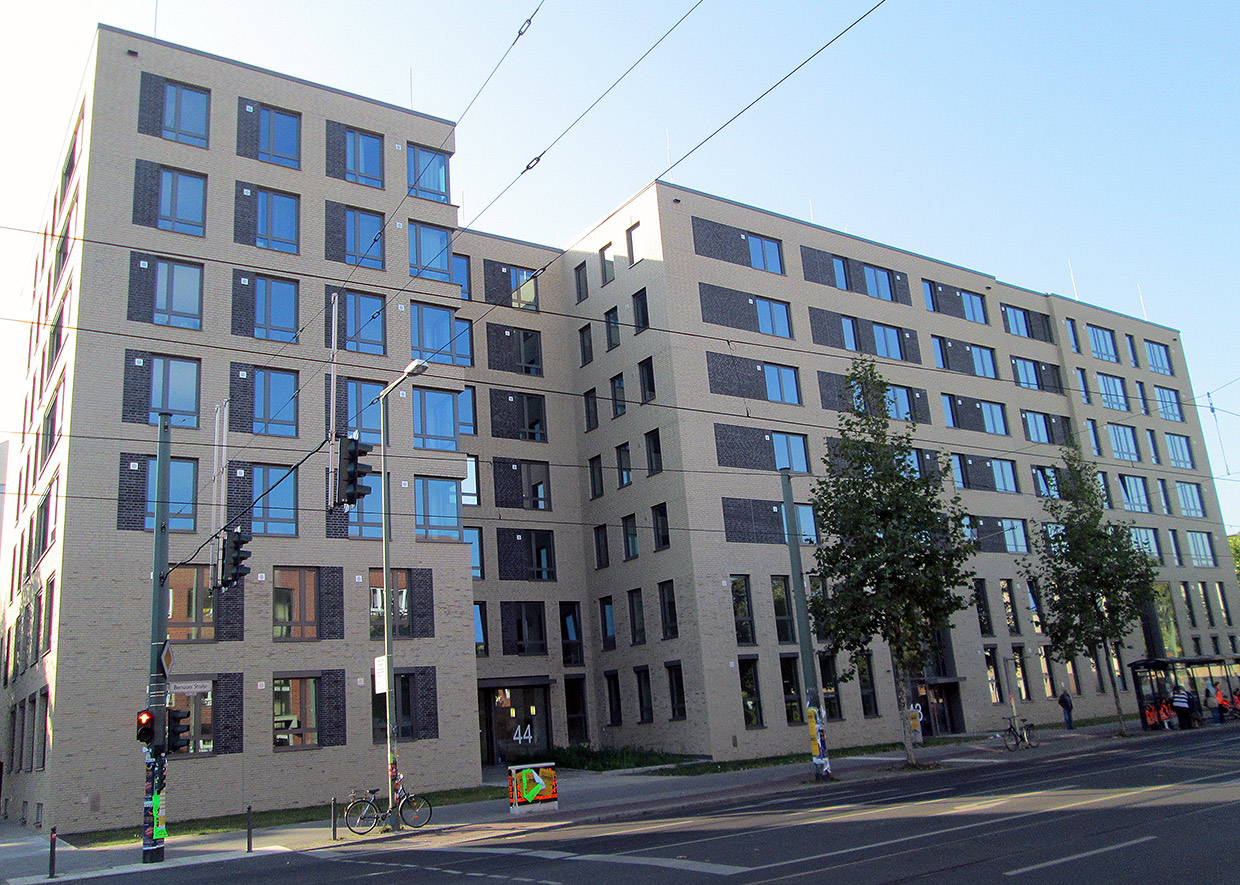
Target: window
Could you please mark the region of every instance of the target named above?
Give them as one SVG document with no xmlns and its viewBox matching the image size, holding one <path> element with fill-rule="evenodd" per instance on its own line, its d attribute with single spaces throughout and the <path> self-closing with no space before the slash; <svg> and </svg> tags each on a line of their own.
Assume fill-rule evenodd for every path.
<svg viewBox="0 0 1240 885">
<path fill-rule="evenodd" d="M 254 277 L 255 299 L 254 337 L 274 341 L 296 343 L 299 329 L 299 299 L 297 282 L 261 276 Z"/>
<path fill-rule="evenodd" d="M 788 303 L 761 297 L 754 297 L 758 315 L 758 331 L 765 334 L 786 338 L 791 338 L 790 307 Z"/>
<path fill-rule="evenodd" d="M 345 208 L 346 227 L 344 260 L 347 263 L 380 270 L 384 268 L 383 215 L 353 208 Z"/>
<path fill-rule="evenodd" d="M 616 649 L 616 631 L 613 598 L 609 596 L 604 596 L 599 601 L 600 629 L 602 640 L 602 650 L 607 651 Z"/>
<path fill-rule="evenodd" d="M 1156 530 L 1152 528 L 1130 526 L 1130 534 L 1134 544 L 1152 558 L 1161 564 L 1162 558 L 1158 543 Z"/>
<path fill-rule="evenodd" d="M 1012 650 L 1013 654 L 1013 679 L 1017 686 L 1020 699 L 1027 702 L 1032 698 L 1024 656 L 1024 647 L 1014 646 Z"/>
<path fill-rule="evenodd" d="M 53 396 L 43 418 L 38 449 L 38 462 L 40 466 L 46 463 L 59 439 L 59 435 L 57 423 L 61 399 L 59 389 Z"/>
<path fill-rule="evenodd" d="M 626 242 L 628 253 L 630 266 L 635 264 L 644 257 L 641 253 L 641 237 L 639 233 L 640 223 L 635 223 L 626 230 Z"/>
<path fill-rule="evenodd" d="M 168 518 L 169 532 L 192 532 L 196 530 L 197 461 L 172 458 L 169 465 Z M 156 481 L 156 459 L 152 456 L 148 461 L 145 519 L 144 529 L 153 532 L 155 521 Z"/>
<path fill-rule="evenodd" d="M 482 544 L 482 531 L 480 527 L 465 526 L 463 530 L 463 540 L 471 546 L 471 570 L 473 579 L 484 579 L 484 564 Z"/>
<path fill-rule="evenodd" d="M 198 361 L 159 356 L 153 356 L 151 360 L 151 384 L 148 419 L 149 424 L 158 425 L 160 412 L 171 412 L 171 426 L 196 428 L 198 424 L 199 376 L 200 365 Z"/>
<path fill-rule="evenodd" d="M 1200 484 L 1176 481 L 1176 488 L 1182 516 L 1188 517 L 1205 518 L 1205 512 L 1201 494 L 1201 488 Z"/>
<path fill-rule="evenodd" d="M 1086 371 L 1080 367 L 1075 370 L 1078 385 L 1081 395 L 1083 404 L 1091 404 L 1091 400 Z"/>
<path fill-rule="evenodd" d="M 1004 406 L 1000 403 L 981 401 L 980 406 L 985 432 L 997 435 L 1007 435 L 1008 431 Z"/>
<path fill-rule="evenodd" d="M 644 605 L 641 588 L 628 591 L 628 604 L 631 639 L 631 645 L 641 645 L 646 643 L 646 634 L 644 612 Z"/>
<path fill-rule="evenodd" d="M 1140 364 L 1134 337 L 1129 334 L 1125 335 L 1125 336 L 1130 358 L 1131 366 L 1134 368 L 1140 368 Z"/>
<path fill-rule="evenodd" d="M 658 584 L 662 633 L 662 639 L 667 640 L 678 638 L 678 620 L 674 586 L 673 581 L 663 581 Z"/>
<path fill-rule="evenodd" d="M 962 290 L 958 290 L 962 303 L 966 320 L 984 325 L 988 323 L 984 297 L 979 294 Z"/>
<path fill-rule="evenodd" d="M 289 112 L 263 106 L 259 110 L 259 141 L 257 158 L 262 161 L 286 166 L 295 169 L 300 167 L 300 116 Z"/>
<path fill-rule="evenodd" d="M 510 267 L 508 271 L 511 296 L 510 306 L 517 309 L 527 309 L 537 312 L 539 309 L 537 272 L 530 268 Z"/>
<path fill-rule="evenodd" d="M 477 435 L 476 394 L 476 387 L 467 385 L 457 394 L 458 406 L 458 433 L 462 435 Z"/>
<path fill-rule="evenodd" d="M 984 636 L 992 636 L 994 631 L 988 596 L 984 579 L 975 578 L 973 595 L 974 603 L 978 618 L 980 634 Z"/>
<path fill-rule="evenodd" d="M 1151 510 L 1146 481 L 1144 477 L 1119 474 L 1123 505 L 1124 510 L 1131 512 L 1149 513 Z"/>
<path fill-rule="evenodd" d="M 1161 512 L 1165 514 L 1170 514 L 1171 512 L 1167 486 L 1165 479 L 1159 478 L 1157 482 L 1161 507 Z"/>
<path fill-rule="evenodd" d="M 583 640 L 580 605 L 578 602 L 562 602 L 559 604 L 560 616 L 562 660 L 564 666 L 580 667 L 584 665 L 584 644 Z"/>
<path fill-rule="evenodd" d="M 1047 466 L 1032 466 L 1032 470 L 1035 492 L 1039 497 L 1059 497 L 1058 478 L 1054 468 Z"/>
<path fill-rule="evenodd" d="M 345 433 L 358 432 L 360 441 L 376 445 L 381 444 L 380 404 L 377 400 L 383 388 L 382 384 L 352 379 L 346 379 L 346 410 Z"/>
<path fill-rule="evenodd" d="M 1150 371 L 1169 376 L 1173 374 L 1169 349 L 1165 344 L 1145 340 L 1148 365 Z"/>
<path fill-rule="evenodd" d="M 739 645 L 751 645 L 757 642 L 748 575 L 731 575 L 731 590 L 736 640 Z"/>
<path fill-rule="evenodd" d="M 257 213 L 255 246 L 295 254 L 299 253 L 299 196 L 262 189 L 257 189 Z"/>
<path fill-rule="evenodd" d="M 626 411 L 626 403 L 623 374 L 618 374 L 610 379 L 611 398 L 612 404 L 613 418 L 621 417 Z"/>
<path fill-rule="evenodd" d="M 1189 469 L 1195 469 L 1195 461 L 1193 456 L 1189 437 L 1177 434 L 1167 433 L 1165 437 L 1170 462 L 1172 466 Z"/>
<path fill-rule="evenodd" d="M 1010 635 L 1019 635 L 1021 631 L 1016 607 L 1012 579 L 1001 579 L 999 583 L 1007 627 Z"/>
<path fill-rule="evenodd" d="M 973 362 L 973 372 L 974 376 L 998 379 L 995 358 L 995 353 L 993 349 L 971 344 L 969 348 Z M 1036 380 L 1036 371 L 1034 376 Z"/>
<path fill-rule="evenodd" d="M 873 330 L 876 352 L 878 356 L 894 359 L 903 359 L 900 330 L 883 324 L 873 323 Z"/>
<path fill-rule="evenodd" d="M 513 329 L 512 337 L 516 352 L 516 361 L 523 374 L 538 376 L 543 375 L 541 340 L 541 333 L 537 331 L 521 329 Z"/>
<path fill-rule="evenodd" d="M 622 488 L 632 483 L 631 454 L 629 444 L 623 443 L 615 448 L 616 456 L 618 488 Z"/>
<path fill-rule="evenodd" d="M 166 259 L 157 259 L 156 264 L 156 286 L 153 319 L 155 324 L 192 329 L 201 329 L 202 309 L 203 269 L 201 265 L 184 263 Z"/>
<path fill-rule="evenodd" d="M 470 262 L 470 256 L 454 253 L 452 257 L 452 265 L 451 282 L 460 286 L 460 296 L 462 300 L 472 300 Z"/>
<path fill-rule="evenodd" d="M 894 420 L 913 421 L 912 403 L 913 399 L 913 391 L 905 386 L 888 386 L 885 396 L 886 411 L 889 418 Z"/>
<path fill-rule="evenodd" d="M 389 568 L 392 604 L 393 608 L 392 634 L 394 638 L 426 638 L 434 635 L 433 612 L 418 613 L 416 623 L 410 618 L 410 589 L 412 582 L 412 573 L 410 569 L 398 568 Z M 370 568 L 368 573 L 370 598 L 370 626 L 369 639 L 380 640 L 384 637 L 385 608 L 387 604 L 384 590 L 385 582 L 383 568 Z"/>
<path fill-rule="evenodd" d="M 302 568 L 275 567 L 273 583 L 273 640 L 309 640 L 318 639 L 319 597 L 317 582 L 317 568 Z"/>
<path fill-rule="evenodd" d="M 839 688 L 839 681 L 837 661 L 835 654 L 820 652 L 818 656 L 820 679 L 822 690 L 822 707 L 825 718 L 829 721 L 839 721 L 843 719 Z"/>
<path fill-rule="evenodd" d="M 780 669 L 786 720 L 790 724 L 796 724 L 804 721 L 803 700 L 801 696 L 798 658 L 794 655 L 780 656 Z"/>
<path fill-rule="evenodd" d="M 740 658 L 738 662 L 743 718 L 746 728 L 760 728 L 764 726 L 758 678 L 758 660 L 754 658 Z"/>
<path fill-rule="evenodd" d="M 610 563 L 609 556 L 609 544 L 607 526 L 603 524 L 594 527 L 593 533 L 594 537 L 595 569 L 600 569 L 608 567 Z"/>
<path fill-rule="evenodd" d="M 1099 391 L 1102 405 L 1106 408 L 1116 410 L 1129 411 L 1129 403 L 1124 379 L 1098 372 Z"/>
<path fill-rule="evenodd" d="M 589 295 L 587 269 L 584 261 L 574 269 L 574 276 L 576 292 L 576 301 L 579 303 L 587 299 Z"/>
<path fill-rule="evenodd" d="M 501 620 L 504 626 L 503 654 L 508 655 L 533 656 L 543 656 L 547 654 L 544 611 L 544 604 L 540 602 L 501 602 Z"/>
<path fill-rule="evenodd" d="M 1137 462 L 1141 461 L 1136 435 L 1133 428 L 1125 425 L 1107 424 L 1113 455 L 1116 459 Z"/>
<path fill-rule="evenodd" d="M 794 504 L 797 530 L 800 538 L 800 545 L 814 545 L 818 543 L 818 533 L 815 516 L 812 505 L 806 504 Z M 781 525 L 784 525 L 783 506 L 779 505 Z"/>
<path fill-rule="evenodd" d="M 200 236 L 205 236 L 205 199 L 207 180 L 205 176 L 175 169 L 161 168 L 160 172 L 159 203 L 156 226 L 160 229 Z"/>
<path fill-rule="evenodd" d="M 185 736 L 189 743 L 184 752 L 191 754 L 209 754 L 213 752 L 213 699 L 214 681 L 207 681 L 206 688 L 198 690 L 194 693 L 171 692 L 168 701 L 168 708 L 190 713 L 183 722 L 189 729 Z"/>
<path fill-rule="evenodd" d="M 621 518 L 624 555 L 625 561 L 637 558 L 639 554 L 636 520 L 635 514 L 631 514 Z"/>
<path fill-rule="evenodd" d="M 1114 334 L 1112 330 L 1087 324 L 1086 328 L 1090 341 L 1092 354 L 1095 358 L 1115 363 L 1119 362 Z"/>
<path fill-rule="evenodd" d="M 597 397 L 595 389 L 592 388 L 583 394 L 583 402 L 585 413 L 585 429 L 587 432 L 598 427 L 598 418 Z"/>
<path fill-rule="evenodd" d="M 1068 330 L 1071 349 L 1075 353 L 1080 353 L 1081 351 L 1077 325 L 1074 319 L 1070 318 L 1066 318 L 1065 323 Z"/>
<path fill-rule="evenodd" d="M 178 83 L 166 82 L 165 87 L 162 128 L 161 134 L 163 138 L 203 148 L 208 147 L 209 107 L 209 93 L 205 90 Z"/>
<path fill-rule="evenodd" d="M 1164 420 L 1179 422 L 1183 422 L 1184 418 L 1178 390 L 1155 386 L 1154 391 L 1159 413 Z"/>
<path fill-rule="evenodd" d="M 1141 413 L 1146 415 L 1150 414 L 1148 399 L 1145 384 L 1141 381 L 1135 381 Z"/>
<path fill-rule="evenodd" d="M 319 679 L 314 677 L 274 678 L 272 682 L 273 712 L 273 745 L 278 748 L 292 748 L 317 746 L 319 742 L 318 731 Z"/>
<path fill-rule="evenodd" d="M 1097 428 L 1097 422 L 1093 419 L 1086 419 L 1086 424 L 1091 443 L 1092 451 L 1095 456 L 1101 456 L 1102 453 L 1101 444 Z"/>
<path fill-rule="evenodd" d="M 866 294 L 872 297 L 888 301 L 894 301 L 891 272 L 887 270 L 867 265 L 863 265 Z"/>
<path fill-rule="evenodd" d="M 1041 389 L 1036 363 L 1028 359 L 1017 357 L 1012 357 L 1012 362 L 1014 381 L 1018 386 L 1029 389 Z"/>
<path fill-rule="evenodd" d="M 440 151 L 411 144 L 407 144 L 407 173 L 408 195 L 444 203 L 449 203 L 448 155 Z"/>
<path fill-rule="evenodd" d="M 408 222 L 409 242 L 409 271 L 410 276 L 451 282 L 451 233 L 445 229 L 415 222 L 411 220 Z"/>
<path fill-rule="evenodd" d="M 670 706 L 671 710 L 670 715 L 671 720 L 682 720 L 686 718 L 686 710 L 682 668 L 679 662 L 665 664 L 668 677 Z"/>
<path fill-rule="evenodd" d="M 1100 490 L 1100 498 L 1102 506 L 1106 509 L 1111 509 L 1113 507 L 1107 473 L 1103 471 L 1099 471 L 1096 475 L 1096 479 Z"/>
<path fill-rule="evenodd" d="M 426 304 L 410 303 L 411 338 L 411 357 L 424 359 L 428 362 L 462 366 L 473 366 L 472 335 L 472 326 L 469 321 L 457 318 L 455 310 Z"/>
<path fill-rule="evenodd" d="M 956 413 L 954 399 L 949 394 L 941 394 L 941 402 L 944 413 L 944 420 L 945 426 L 954 428 L 959 426 Z"/>
<path fill-rule="evenodd" d="M 795 617 L 788 576 L 773 575 L 771 579 L 773 602 L 777 641 L 781 643 L 796 643 Z"/>
<path fill-rule="evenodd" d="M 618 673 L 611 671 L 604 674 L 608 700 L 609 726 L 622 726 L 622 706 Z"/>
<path fill-rule="evenodd" d="M 214 589 L 211 585 L 208 566 L 183 566 L 169 573 L 168 638 L 173 641 L 210 641 L 215 639 L 214 618 Z"/>
<path fill-rule="evenodd" d="M 847 263 L 846 259 L 839 256 L 832 256 L 832 271 L 834 282 L 834 287 L 838 289 L 845 290 L 849 290 L 849 277 Z"/>
<path fill-rule="evenodd" d="M 653 365 L 653 358 L 647 358 L 638 363 L 639 382 L 641 402 L 645 403 L 654 399 L 656 395 L 655 375 Z"/>
<path fill-rule="evenodd" d="M 1020 519 L 1005 519 L 999 519 L 999 525 L 1004 537 L 1005 551 L 1011 553 L 1029 553 L 1025 527 L 1025 521 Z"/>
<path fill-rule="evenodd" d="M 427 540 L 461 540 L 461 527 L 459 511 L 459 481 L 454 479 L 415 477 L 415 534 L 417 538 Z"/>
<path fill-rule="evenodd" d="M 598 251 L 599 256 L 602 285 L 606 285 L 615 278 L 615 266 L 613 248 L 613 243 L 608 243 Z"/>
<path fill-rule="evenodd" d="M 611 350 L 620 345 L 620 326 L 618 312 L 618 307 L 613 307 L 605 312 L 604 317 L 604 321 L 606 336 L 607 350 Z"/>
<path fill-rule="evenodd" d="M 766 385 L 767 399 L 774 402 L 783 402 L 801 405 L 801 399 L 797 371 L 794 367 L 770 364 L 763 364 Z"/>
<path fill-rule="evenodd" d="M 662 472 L 663 468 L 660 433 L 657 428 L 644 434 L 647 459 L 647 475 L 651 476 Z"/>
<path fill-rule="evenodd" d="M 753 268 L 779 274 L 783 274 L 781 245 L 779 241 L 763 237 L 749 232 L 747 236 L 749 245 L 750 263 Z"/>
<path fill-rule="evenodd" d="M 856 352 L 858 348 L 856 333 L 856 324 L 854 319 L 850 317 L 841 317 L 844 348 L 849 351 Z"/>
<path fill-rule="evenodd" d="M 1002 683 L 1000 677 L 997 651 L 996 647 L 988 646 L 984 650 L 984 657 L 987 673 L 989 690 L 992 703 L 997 704 L 1002 703 Z"/>
<path fill-rule="evenodd" d="M 1027 310 L 1004 304 L 1000 306 L 1005 328 L 1008 333 L 1022 337 L 1029 338 L 1033 337 L 1030 332 L 1029 317 Z"/>
<path fill-rule="evenodd" d="M 298 436 L 298 377 L 296 373 L 267 369 L 254 369 L 254 401 L 253 432 L 259 434 L 293 437 Z"/>
<path fill-rule="evenodd" d="M 855 666 L 861 695 L 863 714 L 867 719 L 879 716 L 873 664 L 873 653 L 868 651 L 855 656 L 853 662 Z"/>
<path fill-rule="evenodd" d="M 772 432 L 771 436 L 775 455 L 775 464 L 777 469 L 787 467 L 797 473 L 808 473 L 808 450 L 807 437 L 802 435 Z"/>
<path fill-rule="evenodd" d="M 1050 416 L 1044 413 L 1022 410 L 1021 415 L 1026 437 L 1030 442 L 1051 443 Z"/>
<path fill-rule="evenodd" d="M 591 324 L 587 324 L 579 329 L 579 343 L 582 366 L 588 365 L 593 359 L 592 328 Z"/>
<path fill-rule="evenodd" d="M 355 182 L 377 188 L 383 188 L 384 182 L 382 148 L 381 136 L 352 129 L 345 129 L 345 180 Z"/>
<path fill-rule="evenodd" d="M 554 538 L 553 531 L 529 531 L 529 536 L 531 569 L 529 579 L 533 581 L 556 581 Z"/>
<path fill-rule="evenodd" d="M 603 472 L 601 460 L 601 456 L 594 456 L 588 459 L 588 470 L 590 486 L 590 496 L 592 500 L 600 497 L 604 494 L 603 483 Z"/>
<path fill-rule="evenodd" d="M 280 466 L 252 465 L 252 486 L 254 502 L 251 531 L 255 535 L 293 536 L 297 534 L 297 470 Z M 379 480 L 376 474 L 373 481 Z"/>
<path fill-rule="evenodd" d="M 670 545 L 670 528 L 668 520 L 667 507 L 666 503 L 661 503 L 651 507 L 654 550 L 667 549 Z"/>
<path fill-rule="evenodd" d="M 1017 482 L 1014 461 L 995 458 L 991 460 L 991 464 L 995 489 L 1000 492 L 1019 493 Z"/>
</svg>

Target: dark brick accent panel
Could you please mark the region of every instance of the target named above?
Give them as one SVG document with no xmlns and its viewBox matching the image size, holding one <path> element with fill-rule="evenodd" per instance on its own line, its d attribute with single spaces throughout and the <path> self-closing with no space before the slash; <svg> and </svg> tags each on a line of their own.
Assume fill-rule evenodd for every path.
<svg viewBox="0 0 1240 885">
<path fill-rule="evenodd" d="M 919 449 L 914 450 L 920 466 L 922 473 L 927 476 L 938 477 L 941 472 L 937 454 L 934 450 Z"/>
<path fill-rule="evenodd" d="M 218 590 L 216 594 L 214 615 L 217 641 L 242 641 L 244 636 L 245 592 L 245 578 L 239 584 Z"/>
<path fill-rule="evenodd" d="M 337 319 L 337 342 L 339 350 L 343 352 L 346 348 L 347 332 L 347 302 L 346 291 L 343 286 L 335 284 L 327 284 L 325 288 L 325 303 L 324 324 L 325 336 L 323 345 L 330 348 L 332 341 L 332 296 L 334 292 L 339 292 L 339 307 Z"/>
<path fill-rule="evenodd" d="M 408 601 L 411 638 L 433 638 L 435 634 L 435 614 L 433 570 L 428 568 L 415 568 L 410 570 L 410 586 L 408 592 Z"/>
<path fill-rule="evenodd" d="M 127 319 L 136 322 L 152 323 L 153 319 L 157 281 L 155 256 L 147 253 L 131 252 L 130 257 L 129 284 L 127 312 Z"/>
<path fill-rule="evenodd" d="M 438 727 L 437 669 L 431 665 L 400 670 L 400 674 L 409 676 L 410 690 L 410 703 L 412 718 L 412 733 L 410 737 L 415 740 L 437 739 L 439 735 Z"/>
<path fill-rule="evenodd" d="M 842 314 L 810 306 L 809 313 L 811 339 L 817 345 L 843 349 L 845 345 L 842 327 Z"/>
<path fill-rule="evenodd" d="M 532 570 L 531 549 L 529 529 L 509 528 L 496 528 L 496 547 L 499 565 L 499 580 L 528 580 Z"/>
<path fill-rule="evenodd" d="M 247 461 L 229 461 L 227 479 L 228 486 L 226 509 L 226 520 L 229 528 L 238 528 L 246 532 L 251 531 L 252 521 L 250 509 L 253 499 L 253 478 L 251 474 L 251 463 Z M 239 476 L 238 471 L 244 474 Z"/>
<path fill-rule="evenodd" d="M 992 459 L 960 453 L 956 453 L 962 460 L 964 487 L 971 490 L 995 491 L 995 487 L 993 475 Z"/>
<path fill-rule="evenodd" d="M 746 231 L 706 219 L 694 216 L 692 222 L 694 246 L 696 254 L 744 266 L 750 266 L 750 254 Z"/>
<path fill-rule="evenodd" d="M 905 329 L 901 328 L 901 333 L 903 341 L 903 359 L 906 361 L 921 364 L 922 360 L 918 335 L 917 330 Z"/>
<path fill-rule="evenodd" d="M 521 603 L 511 602 L 500 602 L 501 638 L 502 654 L 507 655 L 518 655 L 518 623 L 521 611 Z"/>
<path fill-rule="evenodd" d="M 811 282 L 834 287 L 835 279 L 832 254 L 803 245 L 800 248 L 804 280 Z"/>
<path fill-rule="evenodd" d="M 344 639 L 344 590 L 343 567 L 337 566 L 323 566 L 318 569 L 319 615 L 319 638 L 323 640 Z"/>
<path fill-rule="evenodd" d="M 712 393 L 762 400 L 766 400 L 766 384 L 761 361 L 707 351 L 706 353 L 709 388 Z"/>
<path fill-rule="evenodd" d="M 346 164 L 346 126 L 342 123 L 327 119 L 326 124 L 326 165 L 325 174 L 329 177 L 343 180 L 345 176 Z"/>
<path fill-rule="evenodd" d="M 1037 362 L 1036 367 L 1038 382 L 1042 389 L 1052 393 L 1064 394 L 1061 371 L 1058 365 Z"/>
<path fill-rule="evenodd" d="M 325 207 L 325 259 L 331 261 L 344 262 L 346 251 L 346 206 L 342 203 L 327 200 Z"/>
<path fill-rule="evenodd" d="M 161 168 L 158 164 L 140 159 L 135 161 L 135 174 L 132 219 L 132 224 L 157 228 L 158 217 Z"/>
<path fill-rule="evenodd" d="M 721 424 L 714 424 L 714 431 L 718 465 L 722 467 L 771 470 L 776 469 L 774 448 L 767 429 Z"/>
<path fill-rule="evenodd" d="M 510 372 L 521 372 L 517 357 L 517 343 L 514 337 L 522 331 L 513 327 L 499 324 L 487 323 L 486 331 L 488 356 L 488 369 Z"/>
<path fill-rule="evenodd" d="M 235 268 L 232 275 L 232 305 L 231 334 L 246 337 L 253 337 L 255 328 L 256 303 L 254 272 Z"/>
<path fill-rule="evenodd" d="M 487 303 L 499 305 L 510 306 L 512 298 L 511 279 L 507 265 L 488 259 L 483 259 L 483 275 L 484 297 Z"/>
<path fill-rule="evenodd" d="M 823 409 L 835 411 L 852 411 L 851 394 L 848 383 L 844 375 L 818 371 L 818 377 L 821 405 Z"/>
<path fill-rule="evenodd" d="M 348 537 L 348 510 L 343 506 L 337 506 L 326 512 L 325 535 L 326 539 L 344 539 Z M 334 498 L 336 490 L 332 483 L 331 470 L 325 470 L 325 482 Z"/>
<path fill-rule="evenodd" d="M 161 137 L 166 79 L 143 70 L 140 81 L 137 129 L 138 133 Z"/>
<path fill-rule="evenodd" d="M 259 120 L 260 116 L 259 102 L 241 96 L 238 100 L 237 125 L 237 139 L 236 152 L 238 156 L 254 159 L 258 159 L 259 141 Z"/>
<path fill-rule="evenodd" d="M 257 193 L 258 187 L 250 182 L 237 181 L 235 185 L 234 232 L 234 243 L 255 246 L 257 234 L 257 210 L 258 206 Z"/>
<path fill-rule="evenodd" d="M 985 432 L 985 424 L 981 411 L 981 401 L 974 398 L 962 396 L 953 396 L 956 425 L 962 429 Z"/>
<path fill-rule="evenodd" d="M 744 292 L 701 282 L 699 286 L 699 297 L 703 322 L 749 331 L 758 331 L 758 313 L 754 295 Z"/>
<path fill-rule="evenodd" d="M 212 727 L 213 748 L 215 755 L 235 754 L 244 752 L 244 678 L 242 673 L 222 673 L 216 675 L 213 692 Z"/>
<path fill-rule="evenodd" d="M 230 363 L 229 374 L 229 394 L 231 402 L 229 408 L 229 431 L 247 433 L 253 432 L 255 392 L 255 369 L 251 364 Z M 241 377 L 244 372 L 245 377 Z"/>
<path fill-rule="evenodd" d="M 498 508 L 523 508 L 523 493 L 520 469 L 520 460 L 496 457 L 493 460 L 493 474 L 495 503 Z"/>
<path fill-rule="evenodd" d="M 491 433 L 493 438 L 520 439 L 524 428 L 521 394 L 513 390 L 491 389 L 490 396 Z"/>
<path fill-rule="evenodd" d="M 1029 336 L 1036 340 L 1053 343 L 1053 325 L 1049 315 L 1028 309 L 1022 309 L 1026 314 Z M 1004 325 L 1005 331 L 1012 332 L 1008 325 L 1005 313 Z M 1013 307 L 1012 305 L 1000 304 L 1001 313 L 1005 307 Z"/>
<path fill-rule="evenodd" d="M 349 379 L 341 375 L 337 375 L 336 418 L 336 427 L 338 435 L 344 433 L 348 420 L 348 394 L 347 385 Z M 330 426 L 331 390 L 331 374 L 325 374 L 324 378 L 325 398 L 324 403 L 325 425 L 325 434 Z"/>
<path fill-rule="evenodd" d="M 971 516 L 970 525 L 977 530 L 978 542 L 978 548 L 980 552 L 991 553 L 1007 553 L 1003 533 L 1000 527 L 999 518 L 990 516 Z"/>
<path fill-rule="evenodd" d="M 325 747 L 347 745 L 347 717 L 344 669 L 323 670 L 319 678 L 319 745 Z"/>
<path fill-rule="evenodd" d="M 1057 445 L 1070 445 L 1074 436 L 1072 429 L 1071 420 L 1068 416 L 1060 416 L 1052 415 L 1049 422 L 1050 426 L 1050 439 L 1052 444 Z"/>
<path fill-rule="evenodd" d="M 148 474 L 148 455 L 122 452 L 120 456 L 118 484 L 116 527 L 118 531 L 144 531 Z M 137 469 L 130 469 L 130 465 L 137 463 Z"/>
<path fill-rule="evenodd" d="M 896 302 L 907 306 L 911 306 L 911 296 L 908 278 L 905 274 L 896 271 L 892 271 L 893 287 L 893 296 Z"/>
<path fill-rule="evenodd" d="M 926 390 L 918 388 L 909 388 L 912 392 L 911 401 L 912 420 L 919 424 L 928 424 L 932 423 L 929 409 L 929 398 Z"/>
<path fill-rule="evenodd" d="M 782 515 L 781 502 L 732 498 L 724 497 L 722 503 L 726 541 L 740 543 L 785 544 L 784 529 Z"/>
<path fill-rule="evenodd" d="M 122 422 L 144 424 L 150 423 L 150 402 L 152 369 L 151 364 L 152 358 L 150 352 L 135 350 L 126 350 L 123 377 L 122 408 Z"/>
<path fill-rule="evenodd" d="M 963 301 L 957 289 L 938 283 L 928 281 L 934 292 L 935 301 L 939 312 L 954 317 L 965 318 Z"/>
</svg>

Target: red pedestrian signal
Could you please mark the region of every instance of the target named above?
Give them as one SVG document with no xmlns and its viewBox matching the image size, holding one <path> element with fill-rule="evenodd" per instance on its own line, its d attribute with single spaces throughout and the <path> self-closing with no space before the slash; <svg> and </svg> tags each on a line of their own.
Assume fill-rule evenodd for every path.
<svg viewBox="0 0 1240 885">
<path fill-rule="evenodd" d="M 152 712 L 148 709 L 144 709 L 137 714 L 137 718 L 136 737 L 139 742 L 150 745 L 154 742 L 154 718 Z"/>
</svg>

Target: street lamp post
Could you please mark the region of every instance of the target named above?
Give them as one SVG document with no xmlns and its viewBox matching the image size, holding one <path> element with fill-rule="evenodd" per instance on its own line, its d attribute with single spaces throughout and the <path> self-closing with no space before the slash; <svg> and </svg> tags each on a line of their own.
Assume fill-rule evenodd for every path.
<svg viewBox="0 0 1240 885">
<path fill-rule="evenodd" d="M 380 471 L 383 587 L 384 601 L 384 661 L 386 692 L 386 721 L 388 772 L 388 809 L 395 813 L 397 762 L 395 731 L 396 709 L 394 678 L 392 614 L 393 606 L 390 566 L 390 519 L 388 474 L 386 468 L 386 454 L 388 447 L 387 418 L 387 396 L 408 378 L 422 374 L 428 369 L 426 360 L 416 359 L 407 365 L 401 375 L 388 384 L 373 401 L 380 404 Z M 399 814 L 392 813 L 388 819 L 393 829 L 400 829 Z"/>
</svg>

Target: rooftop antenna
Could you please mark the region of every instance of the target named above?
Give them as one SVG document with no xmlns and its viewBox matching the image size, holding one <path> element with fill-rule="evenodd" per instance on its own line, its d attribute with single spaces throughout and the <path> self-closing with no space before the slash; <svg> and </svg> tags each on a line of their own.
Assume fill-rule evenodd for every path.
<svg viewBox="0 0 1240 885">
<path fill-rule="evenodd" d="M 1149 320 L 1140 284 L 1138 283 L 1137 285 L 1139 297 L 1142 309 L 1143 317 L 1147 322 Z"/>
<path fill-rule="evenodd" d="M 413 69 L 410 65 L 409 72 L 410 100 L 410 109 L 414 110 L 414 96 L 413 73 Z"/>
<path fill-rule="evenodd" d="M 1068 259 L 1068 266 L 1075 300 L 1079 301 L 1080 300 L 1070 259 Z"/>
<path fill-rule="evenodd" d="M 158 15 L 158 11 L 159 5 L 158 0 L 155 0 L 154 9 L 154 20 L 152 36 L 157 38 Z"/>
<path fill-rule="evenodd" d="M 811 224 L 815 223 L 814 212 L 812 197 L 809 197 L 809 201 L 810 219 Z"/>
</svg>

